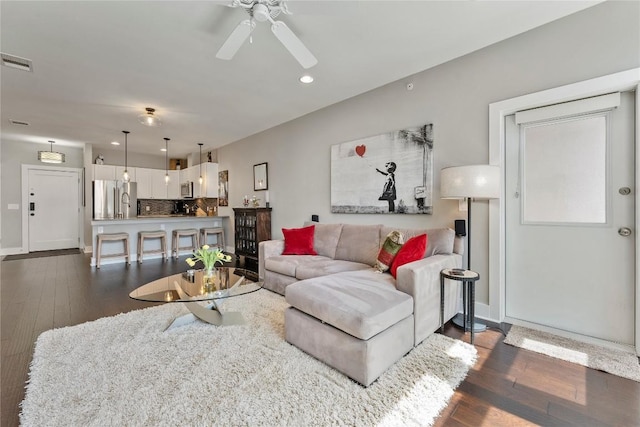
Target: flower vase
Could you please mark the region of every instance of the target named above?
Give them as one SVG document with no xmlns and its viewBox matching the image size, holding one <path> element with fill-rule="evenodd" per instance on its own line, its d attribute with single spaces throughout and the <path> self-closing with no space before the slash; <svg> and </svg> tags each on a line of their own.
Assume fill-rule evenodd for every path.
<svg viewBox="0 0 640 427">
<path fill-rule="evenodd" d="M 203 269 L 203 285 L 205 293 L 210 293 L 217 290 L 216 281 L 216 269 L 212 267 L 213 268 Z"/>
</svg>

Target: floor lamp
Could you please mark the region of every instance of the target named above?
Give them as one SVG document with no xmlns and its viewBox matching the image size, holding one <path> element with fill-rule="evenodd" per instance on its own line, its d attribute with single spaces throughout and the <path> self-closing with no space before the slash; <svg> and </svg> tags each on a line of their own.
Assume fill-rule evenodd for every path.
<svg viewBox="0 0 640 427">
<path fill-rule="evenodd" d="M 441 198 L 446 199 L 467 199 L 467 269 L 471 269 L 471 216 L 472 200 L 486 200 L 499 198 L 500 188 L 500 170 L 498 166 L 484 165 L 470 165 L 466 166 L 450 167 L 441 170 L 440 178 L 441 184 Z M 453 321 L 457 326 L 464 327 L 464 318 L 459 314 L 454 317 Z M 486 330 L 486 325 L 475 321 L 474 333 Z"/>
</svg>

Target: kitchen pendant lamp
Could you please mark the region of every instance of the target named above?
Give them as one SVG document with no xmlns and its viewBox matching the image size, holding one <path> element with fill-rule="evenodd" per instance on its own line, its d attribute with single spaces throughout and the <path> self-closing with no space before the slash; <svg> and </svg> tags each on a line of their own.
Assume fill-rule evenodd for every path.
<svg viewBox="0 0 640 427">
<path fill-rule="evenodd" d="M 45 163 L 52 163 L 59 164 L 65 162 L 65 154 L 58 152 L 53 152 L 52 145 L 56 141 L 50 141 L 50 151 L 38 151 L 38 160 Z"/>
<path fill-rule="evenodd" d="M 199 169 L 200 173 L 199 180 L 199 184 L 201 185 L 203 184 L 202 169 L 201 165 L 202 161 L 202 147 L 203 143 L 198 143 L 199 147 L 199 153 L 200 151 L 199 160 Z"/>
<path fill-rule="evenodd" d="M 127 167 L 128 166 L 127 162 L 128 148 L 128 144 L 127 137 L 130 132 L 128 131 L 123 131 L 125 130 L 121 131 L 124 133 L 125 137 L 125 161 L 123 175 L 123 181 L 125 182 L 129 182 L 130 178 Z"/>
<path fill-rule="evenodd" d="M 170 180 L 170 178 L 168 172 L 168 141 L 170 141 L 170 139 L 165 137 L 164 139 L 165 141 L 165 184 L 168 185 Z"/>
<path fill-rule="evenodd" d="M 155 108 L 146 107 L 146 113 L 139 115 L 138 118 L 141 124 L 152 127 L 159 126 L 161 125 L 161 121 L 159 117 L 155 113 Z"/>
</svg>

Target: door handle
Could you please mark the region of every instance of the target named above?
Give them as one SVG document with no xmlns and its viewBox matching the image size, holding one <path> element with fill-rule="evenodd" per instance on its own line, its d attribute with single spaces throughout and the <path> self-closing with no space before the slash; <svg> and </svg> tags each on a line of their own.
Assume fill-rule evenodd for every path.
<svg viewBox="0 0 640 427">
<path fill-rule="evenodd" d="M 619 227 L 618 233 L 620 236 L 627 237 L 631 235 L 632 234 L 632 230 L 630 228 L 626 227 L 621 227 L 620 229 Z"/>
</svg>

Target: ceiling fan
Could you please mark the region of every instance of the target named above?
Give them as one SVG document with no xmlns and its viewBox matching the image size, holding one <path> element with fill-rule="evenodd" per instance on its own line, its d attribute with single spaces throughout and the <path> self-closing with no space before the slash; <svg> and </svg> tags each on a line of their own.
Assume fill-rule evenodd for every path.
<svg viewBox="0 0 640 427">
<path fill-rule="evenodd" d="M 261 22 L 269 21 L 271 24 L 271 30 L 278 39 L 299 63 L 306 69 L 316 65 L 318 61 L 302 42 L 284 22 L 274 20 L 280 13 L 291 14 L 286 5 L 284 0 L 233 0 L 229 7 L 241 7 L 249 14 L 250 18 L 240 22 L 218 51 L 216 57 L 220 59 L 229 60 L 234 56 L 246 39 L 250 36 L 256 25 L 256 21 Z"/>
</svg>

